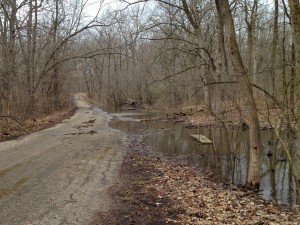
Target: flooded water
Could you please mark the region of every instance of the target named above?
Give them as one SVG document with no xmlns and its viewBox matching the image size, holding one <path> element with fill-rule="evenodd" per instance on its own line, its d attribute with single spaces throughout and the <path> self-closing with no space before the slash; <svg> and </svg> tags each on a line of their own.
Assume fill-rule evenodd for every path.
<svg viewBox="0 0 300 225">
<path fill-rule="evenodd" d="M 143 144 L 150 150 L 165 157 L 170 157 L 185 162 L 190 166 L 195 167 L 201 172 L 209 176 L 217 182 L 222 182 L 226 184 L 244 185 L 246 180 L 248 161 L 248 150 L 249 148 L 248 131 L 237 130 L 227 130 L 223 128 L 201 128 L 197 130 L 189 130 L 180 125 L 171 122 L 155 121 L 139 121 L 142 119 L 156 117 L 158 114 L 131 112 L 129 113 L 116 113 L 111 115 L 115 117 L 109 125 L 114 128 L 119 129 L 128 134 L 136 134 L 141 135 Z M 262 197 L 268 200 L 273 199 L 279 203 L 291 206 L 296 203 L 295 185 L 292 178 L 289 173 L 289 165 L 285 159 L 284 154 L 280 148 L 272 156 L 267 154 L 274 151 L 274 144 L 275 136 L 273 131 L 266 130 L 261 132 L 261 136 L 263 145 L 261 171 L 260 193 Z M 213 141 L 213 144 L 201 144 L 197 142 L 190 137 L 190 133 L 196 133 L 204 135 Z M 272 160 L 275 166 L 273 171 L 271 170 Z"/>
</svg>

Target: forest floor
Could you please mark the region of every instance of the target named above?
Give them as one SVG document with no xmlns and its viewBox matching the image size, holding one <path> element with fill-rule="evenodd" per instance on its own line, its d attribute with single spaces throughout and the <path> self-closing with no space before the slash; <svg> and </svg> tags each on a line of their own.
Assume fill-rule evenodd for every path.
<svg viewBox="0 0 300 225">
<path fill-rule="evenodd" d="M 52 127 L 59 123 L 60 123 L 64 120 L 69 118 L 75 114 L 76 110 L 75 105 L 74 108 L 69 109 L 69 110 L 57 112 L 52 115 L 46 116 L 41 116 L 34 119 L 28 119 L 24 121 L 20 122 L 11 119 L 10 124 L 9 126 L 2 130 L 0 130 L 0 142 L 6 141 L 9 140 L 13 140 L 19 137 L 48 128 Z"/>
<path fill-rule="evenodd" d="M 214 114 L 210 111 L 204 108 L 196 110 L 189 110 L 188 108 L 184 108 L 175 112 L 169 113 L 164 117 L 159 119 L 164 120 L 173 121 L 178 123 L 182 123 L 185 127 L 189 128 L 206 127 L 240 127 L 247 128 L 249 122 L 246 120 L 245 111 L 238 111 L 234 109 L 226 111 L 218 115 Z M 259 109 L 258 112 L 258 117 L 261 130 L 262 129 L 271 129 L 275 127 L 280 116 L 280 109 Z"/>
<path fill-rule="evenodd" d="M 240 190 L 234 187 L 228 189 L 221 184 L 213 183 L 210 179 L 198 174 L 190 168 L 173 161 L 166 160 L 149 154 L 144 150 L 140 142 L 133 138 L 127 138 L 126 144 L 127 150 L 127 154 L 121 167 L 118 183 L 110 189 L 110 195 L 115 205 L 109 211 L 98 215 L 93 224 L 118 224 L 122 225 L 137 224 L 215 224 L 253 224 L 260 225 L 267 224 L 271 225 L 282 224 L 300 224 L 300 211 L 298 205 L 291 209 L 273 202 L 261 199 L 256 193 L 244 190 Z"/>
<path fill-rule="evenodd" d="M 160 158 L 147 152 L 141 142 L 134 138 L 128 136 L 124 144 L 127 151 L 118 175 L 119 179 L 117 183 L 111 187 L 109 192 L 112 204 L 109 211 L 98 213 L 90 225 L 105 224 L 118 224 L 122 225 L 137 224 L 226 224 L 253 224 L 260 225 L 267 224 L 271 225 L 282 224 L 300 224 L 300 207 L 288 208 L 271 201 L 262 200 L 256 193 L 232 187 L 229 189 L 221 184 L 213 183 L 210 179 L 179 163 Z M 75 111 L 71 111 L 58 113 L 50 117 L 39 118 L 34 121 L 23 122 L 24 127 L 12 127 L 6 131 L 2 132 L 2 140 L 8 140 L 52 126 L 73 115 Z M 204 126 L 220 126 L 220 120 L 202 110 L 195 113 L 184 112 L 168 114 L 164 119 L 182 123 L 187 127 Z M 240 127 L 240 116 L 223 116 L 221 125 L 227 119 L 228 124 Z M 261 127 L 270 128 L 270 113 L 260 113 Z M 278 112 L 274 111 L 273 116 L 274 119 Z M 229 118 L 236 118 L 235 121 Z"/>
</svg>

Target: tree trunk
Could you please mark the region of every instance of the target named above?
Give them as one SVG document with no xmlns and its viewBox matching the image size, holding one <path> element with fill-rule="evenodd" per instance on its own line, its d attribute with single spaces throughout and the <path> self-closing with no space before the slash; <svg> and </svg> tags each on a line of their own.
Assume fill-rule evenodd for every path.
<svg viewBox="0 0 300 225">
<path fill-rule="evenodd" d="M 249 165 L 248 168 L 247 181 L 246 186 L 249 188 L 254 189 L 259 187 L 260 179 L 260 156 L 261 152 L 260 131 L 259 127 L 257 111 L 256 106 L 254 99 L 252 87 L 249 81 L 249 75 L 248 75 L 242 60 L 237 41 L 236 36 L 234 23 L 228 0 L 215 0 L 216 4 L 221 10 L 221 14 L 218 15 L 223 19 L 225 27 L 225 31 L 224 36 L 228 43 L 229 50 L 229 54 L 231 58 L 232 64 L 234 71 L 238 77 L 241 88 L 244 92 L 245 101 L 246 109 L 246 118 L 249 124 L 250 140 Z"/>
<path fill-rule="evenodd" d="M 289 96 L 289 103 L 291 122 L 294 118 L 295 112 L 295 79 L 296 75 L 295 66 L 296 61 L 295 56 L 295 48 L 294 43 L 292 43 L 291 62 L 292 66 L 291 67 L 290 87 Z"/>
<path fill-rule="evenodd" d="M 300 5 L 299 0 L 288 0 L 290 9 L 290 14 L 292 30 L 294 44 L 295 54 L 295 84 L 299 85 L 300 82 Z M 297 126 L 297 139 L 298 145 L 297 152 L 295 158 L 296 162 L 295 165 L 299 167 L 294 170 L 296 174 L 293 174 L 294 177 L 297 184 L 297 189 L 298 197 L 300 197 L 300 143 L 300 119 L 299 121 L 300 115 L 300 103 L 299 99 L 300 95 L 300 89 L 298 85 L 297 89 L 296 98 L 296 102 L 295 106 L 296 110 Z"/>
<path fill-rule="evenodd" d="M 218 22 L 218 58 L 219 58 L 218 62 L 216 66 L 217 76 L 217 80 L 219 81 L 224 80 L 228 73 L 228 63 L 227 56 L 228 55 L 224 54 L 226 50 L 225 46 L 224 31 L 224 23 L 222 19 L 223 18 L 218 17 L 217 24 Z M 219 104 L 218 102 L 215 107 L 220 108 L 216 110 L 217 113 L 221 111 L 222 100 L 223 101 L 224 101 L 225 89 L 221 86 L 217 86 L 217 93 L 218 91 L 217 97 L 219 97 Z M 221 10 L 217 4 L 217 9 L 218 13 L 221 13 Z"/>
<path fill-rule="evenodd" d="M 1 22 L 1 37 L 2 41 L 3 63 L 3 82 L 2 105 L 2 114 L 5 116 L 10 116 L 11 112 L 12 102 L 12 98 L 13 82 L 16 77 L 16 51 L 15 47 L 16 33 L 17 9 L 17 5 L 16 0 L 14 0 L 1 6 L 7 7 L 5 10 L 10 12 L 10 14 L 5 16 Z M 3 121 L 4 121 L 3 126 L 8 126 L 8 118 L 4 118 Z"/>
<path fill-rule="evenodd" d="M 35 66 L 35 52 L 36 48 L 37 26 L 37 0 L 30 0 L 28 4 L 29 4 L 29 8 L 27 26 L 27 46 L 25 58 L 26 73 L 27 93 L 27 99 L 28 103 L 27 106 L 27 114 L 32 117 L 35 110 L 35 97 L 34 88 Z"/>
<path fill-rule="evenodd" d="M 52 107 L 52 113 L 60 109 L 60 96 L 59 71 L 57 63 L 57 50 L 56 50 L 58 39 L 57 41 L 58 36 L 59 16 L 59 0 L 55 0 L 55 17 L 53 27 L 54 25 L 53 32 L 53 52 L 54 50 L 53 62 L 54 68 L 53 66 L 52 85 L 52 97 L 51 101 Z"/>
<path fill-rule="evenodd" d="M 256 23 L 257 11 L 258 5 L 258 1 L 256 0 L 254 0 L 251 10 L 250 15 L 249 15 L 247 3 L 245 0 L 245 21 L 247 25 L 247 64 L 248 74 L 252 80 L 253 83 L 256 80 L 255 77 L 254 63 L 255 49 L 255 37 Z"/>
<path fill-rule="evenodd" d="M 278 13 L 279 9 L 278 4 L 278 0 L 274 0 L 274 21 L 273 26 L 274 26 L 273 30 L 273 34 L 271 50 L 271 80 L 271 92 L 274 97 L 275 97 L 275 77 L 276 73 L 275 69 L 276 59 L 276 54 L 278 39 Z M 272 103 L 273 107 L 275 106 L 275 102 Z"/>
</svg>

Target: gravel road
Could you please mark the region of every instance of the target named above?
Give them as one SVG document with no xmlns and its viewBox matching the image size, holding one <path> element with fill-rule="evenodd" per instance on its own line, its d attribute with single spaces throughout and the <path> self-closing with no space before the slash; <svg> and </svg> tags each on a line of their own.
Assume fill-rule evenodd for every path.
<svg viewBox="0 0 300 225">
<path fill-rule="evenodd" d="M 0 143 L 0 225 L 7 225 L 84 225 L 89 224 L 97 213 L 107 211 L 111 203 L 107 191 L 118 177 L 118 170 L 124 155 L 122 144 L 125 135 L 121 132 L 110 128 L 106 125 L 110 118 L 107 114 L 97 107 L 93 107 L 83 100 L 82 95 L 76 95 L 75 100 L 79 109 L 73 117 L 52 128 L 35 133 L 16 140 Z"/>
</svg>

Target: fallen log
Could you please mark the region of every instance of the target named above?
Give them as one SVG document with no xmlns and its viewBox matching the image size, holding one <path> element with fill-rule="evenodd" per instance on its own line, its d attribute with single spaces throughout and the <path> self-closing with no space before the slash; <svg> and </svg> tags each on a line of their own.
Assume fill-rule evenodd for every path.
<svg viewBox="0 0 300 225">
<path fill-rule="evenodd" d="M 191 134 L 191 137 L 197 141 L 203 144 L 211 144 L 213 143 L 210 139 L 203 135 L 197 134 Z"/>
</svg>

